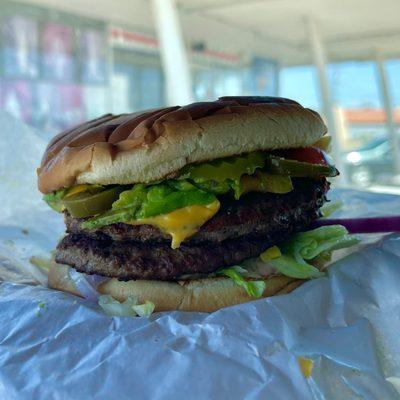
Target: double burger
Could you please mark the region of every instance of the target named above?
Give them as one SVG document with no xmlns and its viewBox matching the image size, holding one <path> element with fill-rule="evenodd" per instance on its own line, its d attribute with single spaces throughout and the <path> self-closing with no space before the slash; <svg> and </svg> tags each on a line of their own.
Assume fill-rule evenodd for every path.
<svg viewBox="0 0 400 400">
<path fill-rule="evenodd" d="M 318 114 L 291 100 L 273 97 L 225 97 L 213 102 L 199 102 L 188 105 L 155 109 L 117 116 L 108 114 L 59 134 L 48 145 L 38 171 L 38 186 L 48 204 L 65 216 L 66 234 L 57 246 L 54 264 L 49 273 L 49 287 L 81 295 L 73 277 L 78 273 L 83 277 L 101 277 L 97 290 L 122 302 L 131 297 L 139 303 L 152 302 L 157 310 L 211 311 L 257 298 L 290 292 L 308 278 L 321 276 L 321 261 L 333 247 L 324 245 L 339 233 L 329 227 L 308 231 L 310 224 L 319 217 L 329 186 L 327 178 L 338 174 L 325 152 L 329 138 L 326 127 Z M 342 242 L 346 232 L 340 231 L 335 243 Z"/>
</svg>

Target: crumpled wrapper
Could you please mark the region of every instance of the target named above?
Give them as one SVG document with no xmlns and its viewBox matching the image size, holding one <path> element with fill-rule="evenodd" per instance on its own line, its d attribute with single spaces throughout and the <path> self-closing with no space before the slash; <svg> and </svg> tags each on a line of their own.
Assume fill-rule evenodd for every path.
<svg viewBox="0 0 400 400">
<path fill-rule="evenodd" d="M 260 300 L 224 309 L 211 314 L 175 312 L 153 314 L 150 318 L 113 318 L 106 316 L 96 304 L 68 294 L 47 289 L 45 274 L 28 262 L 31 256 L 48 256 L 63 231 L 62 218 L 42 203 L 35 187 L 35 171 L 45 146 L 43 139 L 36 133 L 4 114 L 0 114 L 3 139 L 0 143 L 0 163 L 2 208 L 0 217 L 0 399 L 132 399 L 266 399 L 400 399 L 400 235 L 392 234 L 385 237 L 369 236 L 349 255 L 339 254 L 342 258 L 330 266 L 328 277 L 307 282 L 289 295 Z M 344 200 L 345 206 L 334 217 L 350 217 L 394 214 L 400 211 L 400 197 L 347 190 L 333 190 L 330 198 Z M 300 356 L 312 370 L 309 377 L 300 368 Z"/>
</svg>

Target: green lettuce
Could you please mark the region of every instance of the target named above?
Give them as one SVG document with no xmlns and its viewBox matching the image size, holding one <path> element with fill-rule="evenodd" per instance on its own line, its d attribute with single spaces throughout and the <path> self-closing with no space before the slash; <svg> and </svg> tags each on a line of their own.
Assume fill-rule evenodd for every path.
<svg viewBox="0 0 400 400">
<path fill-rule="evenodd" d="M 127 208 L 127 207 L 135 209 L 135 211 L 139 209 L 141 205 L 147 198 L 147 193 L 148 191 L 145 184 L 135 184 L 131 189 L 124 191 L 119 195 L 119 199 L 114 202 L 112 206 L 112 210 L 121 210 Z"/>
<path fill-rule="evenodd" d="M 291 277 L 301 279 L 317 278 L 325 275 L 321 272 L 317 268 L 305 262 L 298 262 L 291 256 L 286 255 L 282 255 L 278 258 L 268 262 L 272 266 L 282 274 Z"/>
<path fill-rule="evenodd" d="M 324 204 L 320 209 L 321 215 L 322 213 L 322 218 L 326 218 L 328 217 L 343 206 L 343 201 L 339 200 L 335 201 L 330 201 Z"/>
<path fill-rule="evenodd" d="M 148 317 L 154 312 L 155 306 L 153 302 L 146 300 L 144 304 L 137 305 L 133 305 L 132 308 L 136 313 L 138 316 L 143 317 Z"/>
<path fill-rule="evenodd" d="M 146 201 L 143 202 L 141 207 L 138 211 L 137 216 L 139 218 L 146 218 L 158 215 L 169 213 L 177 209 L 183 208 L 194 204 L 201 205 L 209 204 L 215 201 L 216 197 L 211 193 L 206 192 L 197 188 L 188 182 L 175 182 L 173 181 L 166 184 L 160 184 L 149 188 Z"/>
<path fill-rule="evenodd" d="M 313 259 L 323 253 L 351 246 L 359 242 L 359 241 L 356 237 L 349 235 L 347 229 L 341 225 L 332 225 L 328 226 L 324 226 L 305 232 L 295 234 L 287 241 L 280 246 L 282 253 L 291 255 L 299 262 Z"/>
<path fill-rule="evenodd" d="M 202 190 L 187 181 L 179 181 L 171 180 L 161 184 L 153 185 L 136 184 L 131 189 L 121 193 L 118 200 L 113 203 L 111 210 L 100 215 L 83 222 L 82 227 L 90 229 L 100 227 L 114 223 L 146 218 L 169 213 L 175 210 L 192 205 L 206 205 L 216 201 L 215 195 Z"/>
<path fill-rule="evenodd" d="M 245 280 L 242 274 L 247 272 L 245 269 L 239 266 L 232 266 L 234 267 L 225 268 L 218 271 L 218 275 L 226 276 L 230 278 L 238 285 L 244 288 L 249 296 L 256 298 L 260 298 L 262 296 L 265 289 L 265 282 L 263 281 Z"/>
<path fill-rule="evenodd" d="M 284 275 L 301 279 L 316 278 L 324 275 L 320 270 L 307 261 L 313 261 L 317 260 L 328 259 L 332 251 L 344 248 L 349 247 L 359 242 L 359 238 L 349 235 L 347 229 L 340 225 L 332 225 L 318 228 L 306 232 L 298 233 L 294 235 L 280 246 L 281 256 L 267 262 Z"/>
<path fill-rule="evenodd" d="M 62 212 L 64 208 L 62 201 L 62 200 L 65 195 L 67 191 L 67 189 L 61 189 L 47 194 L 43 196 L 43 200 L 54 210 L 58 212 Z"/>
</svg>

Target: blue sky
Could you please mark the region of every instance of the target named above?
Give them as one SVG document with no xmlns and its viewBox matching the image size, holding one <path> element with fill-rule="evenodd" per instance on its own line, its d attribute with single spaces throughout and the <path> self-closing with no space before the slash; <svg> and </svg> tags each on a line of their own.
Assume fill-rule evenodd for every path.
<svg viewBox="0 0 400 400">
<path fill-rule="evenodd" d="M 382 107 L 375 63 L 369 62 L 347 62 L 328 65 L 328 74 L 332 97 L 336 103 L 345 108 L 360 108 L 369 107 L 378 108 Z M 281 96 L 295 99 L 305 106 L 317 109 L 319 109 L 319 95 L 317 89 L 317 77 L 315 68 L 310 66 L 300 66 L 298 67 L 283 68 L 281 76 Z M 400 60 L 390 60 L 385 63 L 389 83 L 392 101 L 394 106 L 400 106 Z"/>
</svg>

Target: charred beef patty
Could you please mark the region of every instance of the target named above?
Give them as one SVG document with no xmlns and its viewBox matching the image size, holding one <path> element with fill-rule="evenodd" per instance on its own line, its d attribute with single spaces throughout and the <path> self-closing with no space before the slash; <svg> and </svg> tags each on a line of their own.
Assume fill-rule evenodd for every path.
<svg viewBox="0 0 400 400">
<path fill-rule="evenodd" d="M 318 217 L 318 209 L 325 200 L 325 195 L 330 186 L 326 179 L 316 180 L 302 178 L 293 179 L 294 190 L 286 194 L 273 194 L 251 193 L 244 196 L 238 201 L 227 197 L 221 201 L 221 207 L 217 214 L 203 225 L 195 235 L 185 241 L 185 244 L 208 242 L 221 242 L 225 240 L 249 235 L 256 236 L 262 236 L 269 233 L 272 225 L 280 224 L 287 230 L 291 220 L 296 220 L 296 213 L 301 213 L 309 207 L 314 213 L 313 219 Z M 101 238 L 104 234 L 117 241 L 128 240 L 143 242 L 149 241 L 154 242 L 166 242 L 170 243 L 171 239 L 169 235 L 162 232 L 156 227 L 149 225 L 133 225 L 122 223 L 118 223 L 92 230 L 83 229 L 81 224 L 84 219 L 73 218 L 66 213 L 65 218 L 68 233 L 85 234 L 94 238 Z"/>
<path fill-rule="evenodd" d="M 200 229 L 198 233 L 175 250 L 170 248 L 170 239 L 156 228 L 149 226 L 134 226 L 127 224 L 116 224 L 92 231 L 80 229 L 80 221 L 67 216 L 68 230 L 69 234 L 57 246 L 56 261 L 73 267 L 80 272 L 93 273 L 125 280 L 138 279 L 173 280 L 185 274 L 208 273 L 224 266 L 233 265 L 258 254 L 267 248 L 284 240 L 293 233 L 304 229 L 319 216 L 319 209 L 322 205 L 329 185 L 325 179 L 318 180 L 298 179 L 294 181 L 294 191 L 284 195 L 252 193 L 237 201 L 223 202 L 220 211 Z"/>
</svg>

